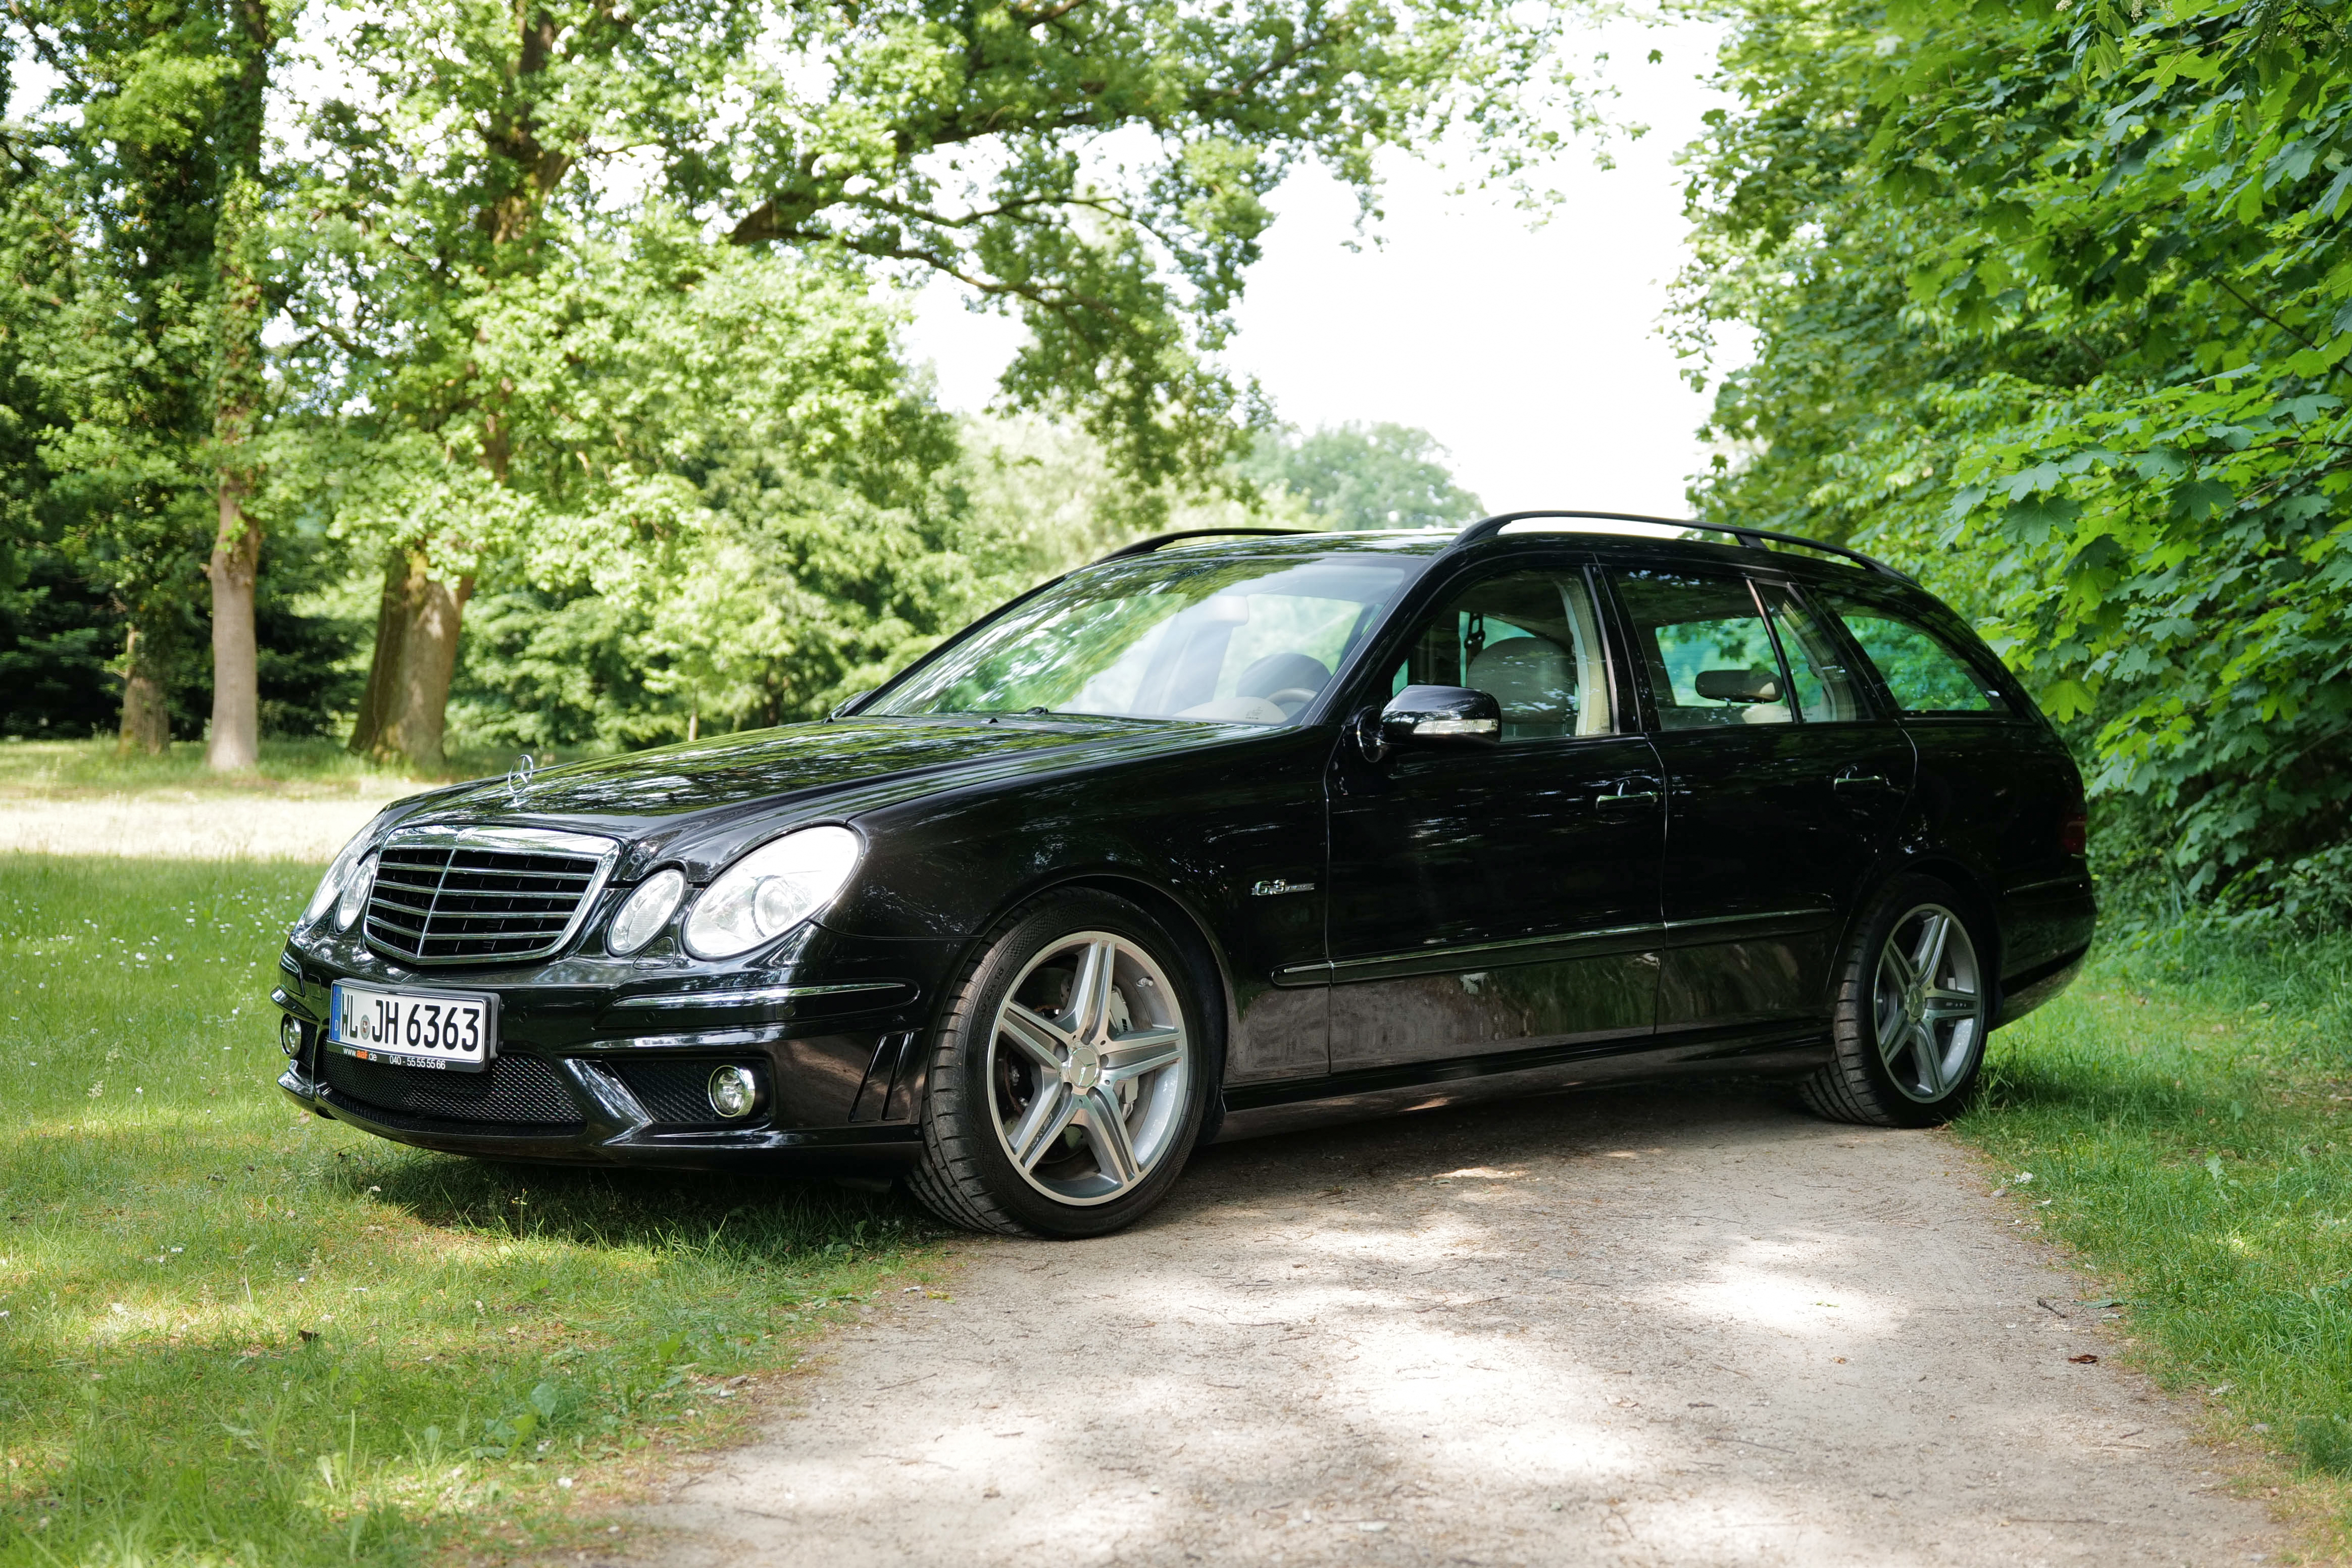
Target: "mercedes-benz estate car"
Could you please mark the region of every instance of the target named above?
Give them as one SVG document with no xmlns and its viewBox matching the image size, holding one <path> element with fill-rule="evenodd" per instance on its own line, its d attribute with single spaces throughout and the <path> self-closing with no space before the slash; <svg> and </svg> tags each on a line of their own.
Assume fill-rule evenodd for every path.
<svg viewBox="0 0 2352 1568">
<path fill-rule="evenodd" d="M 1915 1126 L 1949 1116 L 1976 1083 L 1990 1032 L 2055 995 L 2080 967 L 2094 932 L 2081 777 L 2054 730 L 1981 640 L 1911 580 L 1861 555 L 1779 536 L 1563 513 L 1492 517 L 1455 534 L 1222 534 L 1150 540 L 1042 586 L 981 620 L 828 718 L 441 789 L 390 806 L 333 862 L 282 954 L 283 1090 L 317 1113 L 415 1146 L 507 1159 L 695 1168 L 899 1169 L 921 1203 L 961 1226 L 1055 1237 L 1102 1233 L 1150 1209 L 1206 1142 L 1475 1098 L 1688 1073 L 1781 1077 L 1823 1116 Z"/>
</svg>

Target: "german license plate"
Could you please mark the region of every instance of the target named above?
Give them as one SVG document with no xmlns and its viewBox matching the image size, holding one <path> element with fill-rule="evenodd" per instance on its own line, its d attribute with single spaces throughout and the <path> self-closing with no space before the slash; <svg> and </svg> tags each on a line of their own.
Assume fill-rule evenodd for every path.
<svg viewBox="0 0 2352 1568">
<path fill-rule="evenodd" d="M 331 988 L 327 1043 L 343 1053 L 362 1059 L 457 1071 L 482 1071 L 496 1053 L 497 997 L 491 994 L 390 988 L 338 981 Z"/>
</svg>

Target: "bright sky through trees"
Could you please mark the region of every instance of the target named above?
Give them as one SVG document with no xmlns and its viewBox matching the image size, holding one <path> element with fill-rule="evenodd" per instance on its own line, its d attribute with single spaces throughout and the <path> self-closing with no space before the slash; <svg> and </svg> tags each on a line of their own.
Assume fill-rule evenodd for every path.
<svg viewBox="0 0 2352 1568">
<path fill-rule="evenodd" d="M 1566 198 L 1548 225 L 1534 229 L 1504 190 L 1446 194 L 1455 176 L 1410 157 L 1385 158 L 1386 218 L 1370 232 L 1384 242 L 1350 253 L 1355 201 L 1339 183 L 1314 172 L 1297 174 L 1273 194 L 1277 219 L 1240 306 L 1230 362 L 1258 378 L 1281 417 L 1300 428 L 1385 421 L 1427 429 L 1450 450 L 1457 481 L 1496 510 L 1550 506 L 1687 515 L 1683 486 L 1708 459 L 1696 432 L 1708 400 L 1686 388 L 1672 348 L 1656 331 L 1671 280 L 1686 260 L 1678 150 L 1698 134 L 1701 114 L 1717 100 L 1697 80 L 1712 65 L 1716 29 L 1690 24 L 1653 30 L 1623 24 L 1593 35 L 1612 56 L 1608 76 L 1622 89 L 1612 117 L 1651 127 L 1640 141 L 1612 140 L 1613 170 L 1594 167 L 1588 144 L 1560 159 L 1547 178 Z M 983 406 L 1020 334 L 1010 321 L 966 313 L 950 287 L 927 292 L 909 350 L 934 363 L 943 401 L 967 410 Z"/>
</svg>

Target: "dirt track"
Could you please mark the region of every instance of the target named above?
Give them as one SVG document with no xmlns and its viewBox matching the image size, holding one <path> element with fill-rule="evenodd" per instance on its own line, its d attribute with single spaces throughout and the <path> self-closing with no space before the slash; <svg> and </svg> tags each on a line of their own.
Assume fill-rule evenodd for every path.
<svg viewBox="0 0 2352 1568">
<path fill-rule="evenodd" d="M 1542 1100 L 1223 1147 L 1200 1159 L 1165 1210 L 1129 1234 L 1087 1244 L 967 1243 L 949 1301 L 913 1297 L 844 1335 L 760 1443 L 719 1458 L 652 1507 L 641 1558 L 667 1565 L 1107 1563 L 2212 1564 L 2263 1560 L 2284 1539 L 2259 1505 L 2231 1498 L 2178 1412 L 2123 1369 L 2084 1281 L 2050 1264 L 1970 1156 L 1943 1135 L 1866 1131 L 1812 1122 L 1759 1092 L 1671 1092 Z"/>
</svg>

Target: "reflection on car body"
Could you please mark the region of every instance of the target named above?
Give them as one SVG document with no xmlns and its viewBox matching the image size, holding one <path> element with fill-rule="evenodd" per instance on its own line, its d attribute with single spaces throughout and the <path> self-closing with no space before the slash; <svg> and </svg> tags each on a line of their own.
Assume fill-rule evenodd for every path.
<svg viewBox="0 0 2352 1568">
<path fill-rule="evenodd" d="M 1043 1235 L 1096 1234 L 1150 1209 L 1202 1141 L 1478 1097 L 1693 1071 L 1785 1076 L 1827 1115 L 1911 1125 L 1948 1116 L 1974 1086 L 1988 1033 L 2063 988 L 2093 933 L 2079 775 L 2053 731 L 1979 639 L 1913 582 L 1860 556 L 1742 529 L 1730 544 L 1542 513 L 1487 520 L 1459 534 L 1216 535 L 1140 545 L 1014 600 L 830 718 L 432 791 L 390 807 L 331 867 L 281 959 L 288 1092 L 320 1113 L 420 1146 L 513 1158 L 647 1166 L 901 1168 L 922 1202 L 961 1225 Z M 489 998 L 478 1071 L 401 1058 L 335 1027 L 338 986 L 375 996 Z"/>
</svg>

